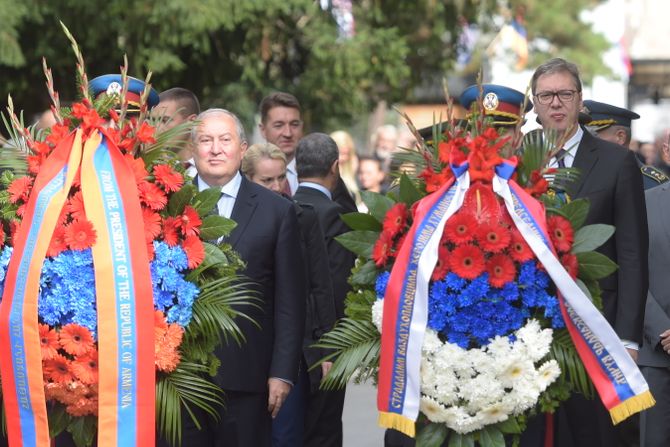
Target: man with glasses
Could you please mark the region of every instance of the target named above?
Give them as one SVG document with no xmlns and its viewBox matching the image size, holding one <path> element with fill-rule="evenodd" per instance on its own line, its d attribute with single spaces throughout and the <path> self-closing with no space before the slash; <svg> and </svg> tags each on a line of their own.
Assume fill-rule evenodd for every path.
<svg viewBox="0 0 670 447">
<path fill-rule="evenodd" d="M 585 224 L 607 224 L 616 226 L 615 235 L 597 250 L 618 264 L 618 271 L 600 281 L 604 315 L 624 344 L 632 357 L 636 359 L 639 345 L 642 341 L 642 329 L 648 284 L 648 269 L 647 265 L 648 235 L 645 202 L 641 176 L 633 153 L 621 146 L 597 138 L 579 126 L 578 121 L 582 103 L 582 85 L 576 65 L 556 57 L 539 66 L 533 75 L 531 85 L 535 109 L 544 131 L 551 130 L 557 133 L 558 142 L 563 142 L 561 155 L 551 160 L 550 165 L 578 168 L 580 172 L 579 179 L 566 189 L 571 199 L 588 198 L 591 204 Z M 609 415 L 597 396 L 591 401 L 580 395 L 574 395 L 558 410 L 555 434 L 556 446 L 612 447 L 620 444 Z"/>
</svg>

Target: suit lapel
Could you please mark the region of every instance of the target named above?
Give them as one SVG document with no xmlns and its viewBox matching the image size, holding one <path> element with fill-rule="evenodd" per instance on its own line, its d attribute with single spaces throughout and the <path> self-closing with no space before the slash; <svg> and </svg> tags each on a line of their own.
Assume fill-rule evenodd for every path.
<svg viewBox="0 0 670 447">
<path fill-rule="evenodd" d="M 257 205 L 256 194 L 249 187 L 249 181 L 242 175 L 242 180 L 234 206 L 231 215 L 231 219 L 235 221 L 237 225 L 233 230 L 228 238 L 228 242 L 235 248 L 236 244 L 245 230 L 248 224 L 251 220 Z"/>
<path fill-rule="evenodd" d="M 572 167 L 579 169 L 580 173 L 578 180 L 568 187 L 568 192 L 572 198 L 577 198 L 583 187 L 586 179 L 598 160 L 597 145 L 598 147 L 597 139 L 591 135 L 588 131 L 584 131 L 584 133 L 578 148 Z"/>
</svg>

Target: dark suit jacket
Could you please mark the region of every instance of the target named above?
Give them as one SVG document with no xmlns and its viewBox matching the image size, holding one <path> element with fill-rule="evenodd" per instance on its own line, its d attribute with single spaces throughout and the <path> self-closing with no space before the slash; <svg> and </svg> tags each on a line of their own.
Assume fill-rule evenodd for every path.
<svg viewBox="0 0 670 447">
<path fill-rule="evenodd" d="M 240 345 L 231 340 L 216 350 L 222 363 L 215 381 L 224 390 L 255 392 L 266 392 L 268 377 L 276 377 L 296 383 L 304 330 L 305 291 L 302 260 L 297 219 L 293 204 L 270 190 L 249 181 L 243 177 L 239 192 L 232 211 L 231 217 L 237 224 L 227 240 L 246 263 L 246 268 L 242 273 L 252 280 L 261 300 L 260 308 L 245 307 L 240 310 L 253 318 L 260 328 L 242 317 L 236 320 L 246 340 Z"/>
<path fill-rule="evenodd" d="M 324 236 L 317 213 L 312 205 L 296 202 L 295 207 L 300 229 L 301 246 L 305 267 L 305 276 L 304 280 L 307 295 L 306 308 L 305 331 L 303 345 L 303 353 L 307 365 L 311 366 L 327 354 L 323 349 L 311 347 L 321 336 L 332 328 L 336 319 L 331 278 L 329 268 L 328 255 Z M 321 368 L 314 368 L 309 374 L 311 388 L 318 387 L 321 379 Z"/>
<path fill-rule="evenodd" d="M 339 235 L 350 231 L 345 223 L 341 220 L 340 215 L 343 211 L 340 205 L 331 200 L 322 192 L 312 188 L 300 186 L 294 196 L 294 200 L 312 205 L 316 211 L 324 234 L 327 248 L 336 310 L 337 319 L 344 317 L 344 301 L 349 290 L 348 278 L 355 260 L 354 255 L 337 242 L 334 238 Z"/>
<path fill-rule="evenodd" d="M 670 355 L 663 350 L 660 344 L 660 334 L 670 328 L 670 183 L 665 183 L 657 187 L 649 190 L 645 194 L 646 198 L 649 233 L 649 291 L 647 296 L 644 322 L 643 345 L 639 352 L 638 363 L 643 366 L 664 367 L 670 367 Z"/>
<path fill-rule="evenodd" d="M 571 198 L 589 198 L 590 208 L 585 224 L 607 224 L 616 226 L 615 234 L 598 250 L 617 263 L 619 267 L 615 273 L 600 282 L 603 293 L 603 308 L 605 316 L 621 339 L 642 343 L 642 329 L 648 284 L 648 269 L 647 264 L 648 236 L 645 201 L 640 170 L 637 165 L 633 152 L 621 146 L 599 139 L 585 131 L 572 166 L 581 169 L 580 179 L 567 189 Z"/>
</svg>

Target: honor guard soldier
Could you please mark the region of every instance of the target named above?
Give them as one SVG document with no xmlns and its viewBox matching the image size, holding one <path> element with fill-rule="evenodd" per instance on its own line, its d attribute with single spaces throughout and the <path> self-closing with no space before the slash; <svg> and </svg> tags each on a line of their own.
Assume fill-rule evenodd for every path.
<svg viewBox="0 0 670 447">
<path fill-rule="evenodd" d="M 584 111 L 590 115 L 592 120 L 585 125 L 600 138 L 620 145 L 629 148 L 631 137 L 631 121 L 640 118 L 638 114 L 629 110 L 604 103 L 591 100 L 583 100 Z M 641 161 L 636 157 L 638 163 L 642 174 L 644 189 L 648 189 L 656 186 L 669 180 L 667 176 L 661 171 L 655 167 L 643 165 Z"/>
</svg>

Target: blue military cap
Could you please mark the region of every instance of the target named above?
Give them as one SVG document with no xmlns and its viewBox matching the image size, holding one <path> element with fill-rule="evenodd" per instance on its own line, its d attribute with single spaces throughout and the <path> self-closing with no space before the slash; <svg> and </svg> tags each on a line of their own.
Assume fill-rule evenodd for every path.
<svg viewBox="0 0 670 447">
<path fill-rule="evenodd" d="M 481 105 L 482 112 L 487 116 L 494 117 L 493 125 L 498 126 L 514 126 L 522 120 L 522 116 L 533 108 L 532 101 L 526 101 L 523 93 L 511 88 L 494 84 L 483 84 L 481 87 L 481 102 L 479 101 L 480 95 L 480 89 L 478 85 L 473 85 L 467 88 L 460 96 L 460 103 L 468 112 L 467 117 L 478 111 Z M 525 107 L 522 114 L 522 108 L 525 102 Z"/>
<path fill-rule="evenodd" d="M 585 124 L 595 129 L 596 131 L 605 129 L 612 125 L 618 125 L 631 128 L 631 121 L 640 118 L 638 114 L 627 109 L 614 106 L 604 103 L 591 100 L 583 100 L 584 111 L 591 116 L 591 121 Z"/>
<path fill-rule="evenodd" d="M 122 90 L 122 76 L 119 74 L 109 74 L 96 77 L 89 82 L 89 87 L 96 98 L 102 95 L 120 95 Z M 139 111 L 140 99 L 142 93 L 146 85 L 144 81 L 128 76 L 128 91 L 126 96 L 129 106 L 127 111 Z M 156 90 L 151 87 L 147 102 L 148 108 L 151 109 L 159 103 L 159 96 Z"/>
</svg>

